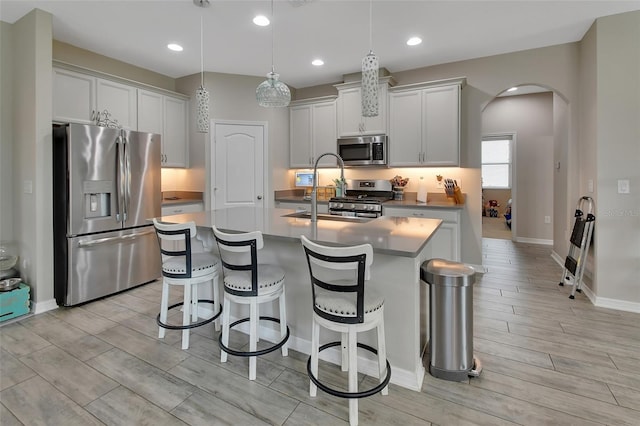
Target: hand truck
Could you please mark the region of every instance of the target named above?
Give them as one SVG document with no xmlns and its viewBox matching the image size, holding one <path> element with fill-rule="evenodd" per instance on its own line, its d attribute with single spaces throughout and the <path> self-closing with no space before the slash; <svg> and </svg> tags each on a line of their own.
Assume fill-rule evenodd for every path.
<svg viewBox="0 0 640 426">
<path fill-rule="evenodd" d="M 558 285 L 562 286 L 566 283 L 570 285 L 573 284 L 573 288 L 569 298 L 574 300 L 576 291 L 581 292 L 583 275 L 586 264 L 587 256 L 595 223 L 595 217 L 594 213 L 595 207 L 593 199 L 587 196 L 582 196 L 578 202 L 574 217 L 575 221 L 570 240 L 569 252 L 566 258 L 562 275 L 561 281 Z"/>
</svg>

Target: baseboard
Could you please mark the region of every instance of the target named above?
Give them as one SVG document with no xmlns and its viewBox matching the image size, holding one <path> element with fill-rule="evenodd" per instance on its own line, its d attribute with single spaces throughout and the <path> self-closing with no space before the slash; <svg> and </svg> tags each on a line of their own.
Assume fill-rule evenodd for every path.
<svg viewBox="0 0 640 426">
<path fill-rule="evenodd" d="M 594 306 L 612 309 L 637 313 L 640 313 L 640 302 L 630 302 L 625 300 L 606 298 L 597 296 L 588 286 L 584 284 L 584 276 L 593 280 L 593 277 L 590 271 L 585 270 L 583 278 L 583 284 L 581 290 Z M 564 268 L 564 259 L 552 250 L 551 256 L 560 266 Z"/>
<path fill-rule="evenodd" d="M 530 244 L 547 245 L 552 246 L 553 244 L 553 240 L 543 239 L 528 238 L 522 237 L 516 237 L 515 241 L 519 243 L 526 243 Z"/>
<path fill-rule="evenodd" d="M 597 296 L 594 296 L 595 302 L 591 299 L 595 306 L 617 310 L 626 311 L 636 313 L 640 313 L 640 303 L 636 302 L 631 302 L 623 300 L 606 298 Z"/>
<path fill-rule="evenodd" d="M 564 268 L 565 259 L 563 258 L 554 251 L 552 250 L 551 254 L 551 258 L 556 261 L 557 264 Z"/>
<path fill-rule="evenodd" d="M 58 307 L 58 306 L 55 300 L 56 299 L 52 299 L 41 302 L 32 302 L 32 310 L 34 314 L 39 314 L 59 308 Z"/>
<path fill-rule="evenodd" d="M 422 365 L 419 366 L 418 371 L 413 372 L 409 370 L 399 368 L 391 364 L 392 372 L 390 382 L 399 386 L 415 391 L 421 391 L 423 379 L 426 371 Z M 378 377 L 378 366 L 377 361 L 360 356 L 358 358 L 358 371 L 373 377 Z M 307 340 L 291 335 L 288 341 L 288 348 L 299 352 L 308 355 L 310 354 L 311 342 Z M 320 359 L 337 365 L 341 365 L 341 353 L 339 349 L 331 348 L 323 351 L 319 355 Z M 266 327 L 261 325 L 259 332 L 260 338 L 272 342 L 281 341 L 279 330 Z M 249 334 L 249 322 L 234 327 L 234 330 L 240 331 L 246 334 Z M 229 322 L 233 322 L 237 319 L 232 317 Z"/>
</svg>

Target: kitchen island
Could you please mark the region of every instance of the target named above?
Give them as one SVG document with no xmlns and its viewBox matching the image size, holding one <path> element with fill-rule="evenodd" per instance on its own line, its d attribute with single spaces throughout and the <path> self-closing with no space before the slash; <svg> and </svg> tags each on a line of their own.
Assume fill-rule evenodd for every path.
<svg viewBox="0 0 640 426">
<path fill-rule="evenodd" d="M 264 247 L 259 253 L 260 262 L 277 263 L 285 270 L 287 321 L 291 331 L 289 347 L 303 353 L 309 353 L 312 321 L 311 290 L 308 268 L 300 240 L 301 234 L 318 243 L 329 245 L 354 245 L 368 243 L 373 246 L 374 257 L 370 280 L 367 285 L 375 288 L 384 295 L 387 356 L 392 367 L 391 382 L 410 389 L 420 391 L 425 371 L 422 361 L 422 353 L 428 339 L 428 289 L 420 281 L 419 269 L 422 262 L 431 258 L 431 239 L 437 232 L 442 220 L 385 216 L 366 221 L 321 219 L 313 225 L 308 218 L 287 217 L 296 211 L 288 209 L 237 207 L 233 208 L 160 217 L 161 222 L 174 223 L 195 222 L 198 228 L 198 239 L 202 242 L 204 250 L 217 251 L 211 225 L 230 232 L 262 231 L 264 238 Z M 359 369 L 367 374 L 377 377 L 377 363 L 364 352 L 359 354 Z M 274 341 L 278 339 L 278 332 L 265 323 L 260 332 L 262 337 Z M 322 351 L 322 358 L 335 363 L 341 362 L 338 350 Z M 377 346 L 375 333 L 363 333 L 358 337 L 365 343 Z M 335 336 L 321 334 L 321 343 L 340 339 Z M 232 317 L 245 316 L 234 310 Z M 278 314 L 261 311 L 261 315 Z"/>
</svg>

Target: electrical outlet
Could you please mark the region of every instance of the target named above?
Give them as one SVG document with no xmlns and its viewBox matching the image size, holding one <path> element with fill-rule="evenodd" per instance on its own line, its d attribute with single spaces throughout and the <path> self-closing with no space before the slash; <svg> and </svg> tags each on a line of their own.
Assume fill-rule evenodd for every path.
<svg viewBox="0 0 640 426">
<path fill-rule="evenodd" d="M 544 223 L 546 224 L 550 224 L 551 222 L 551 217 L 549 216 L 545 216 L 544 219 Z"/>
<path fill-rule="evenodd" d="M 630 192 L 630 184 L 629 180 L 625 179 L 623 180 L 619 180 L 617 181 L 618 185 L 618 193 L 621 194 L 629 194 Z"/>
<path fill-rule="evenodd" d="M 587 190 L 589 193 L 593 193 L 594 191 L 594 183 L 593 179 L 589 179 L 587 182 Z"/>
</svg>

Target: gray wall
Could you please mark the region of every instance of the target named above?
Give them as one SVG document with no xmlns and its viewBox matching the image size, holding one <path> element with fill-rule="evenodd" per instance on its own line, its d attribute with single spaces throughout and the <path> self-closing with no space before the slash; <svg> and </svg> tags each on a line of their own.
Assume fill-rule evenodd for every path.
<svg viewBox="0 0 640 426">
<path fill-rule="evenodd" d="M 5 90 L 9 83 L 12 88 L 7 99 L 2 95 L 3 126 L 7 113 L 12 124 L 2 131 L 1 155 L 4 162 L 11 157 L 10 177 L 3 170 L 2 179 L 8 178 L 12 188 L 11 194 L 3 193 L 2 211 L 1 216 L 10 215 L 12 219 L 10 226 L 3 218 L 1 234 L 17 242 L 21 276 L 31 287 L 36 312 L 49 308 L 38 306 L 38 302 L 48 303 L 53 300 L 52 229 L 51 157 L 52 77 L 52 15 L 39 10 L 34 10 L 12 25 L 3 23 L 2 62 L 1 85 Z"/>
<path fill-rule="evenodd" d="M 265 200 L 272 206 L 274 188 L 279 189 L 289 187 L 287 176 L 289 157 L 289 115 L 288 108 L 263 108 L 258 105 L 255 96 L 256 87 L 265 79 L 260 77 L 213 73 L 206 72 L 205 77 L 205 86 L 210 94 L 210 118 L 245 121 L 260 121 L 268 123 L 269 152 L 268 153 L 270 169 L 265 196 Z M 180 174 L 189 185 L 186 189 L 205 192 L 206 206 L 210 206 L 210 177 L 207 172 L 210 159 L 206 154 L 210 152 L 211 134 L 197 133 L 194 118 L 196 114 L 195 90 L 200 86 L 201 76 L 198 74 L 177 79 L 176 90 L 181 93 L 191 95 L 189 128 L 190 138 L 190 170 L 163 171 L 163 179 L 170 178 Z"/>
<path fill-rule="evenodd" d="M 13 114 L 13 25 L 0 21 L 0 201 L 0 241 L 10 241 L 14 240 L 13 223 L 13 211 L 12 207 L 13 201 Z"/>
<path fill-rule="evenodd" d="M 516 189 L 513 211 L 516 222 L 515 239 L 540 240 L 553 240 L 553 224 L 544 224 L 544 216 L 553 216 L 554 168 L 553 131 L 553 96 L 551 92 L 537 94 L 501 97 L 492 101 L 484 110 L 482 125 L 484 135 L 503 133 L 515 133 L 513 181 Z"/>
<path fill-rule="evenodd" d="M 596 66 L 595 77 L 596 81 L 595 96 L 597 103 L 595 134 L 597 138 L 595 152 L 585 158 L 585 169 L 590 169 L 594 157 L 597 202 L 595 251 L 596 255 L 595 290 L 599 298 L 640 303 L 640 288 L 638 284 L 640 275 L 640 47 L 640 11 L 603 18 L 597 21 L 595 46 Z M 620 178 L 630 180 L 631 194 L 617 194 L 617 182 Z"/>
</svg>

